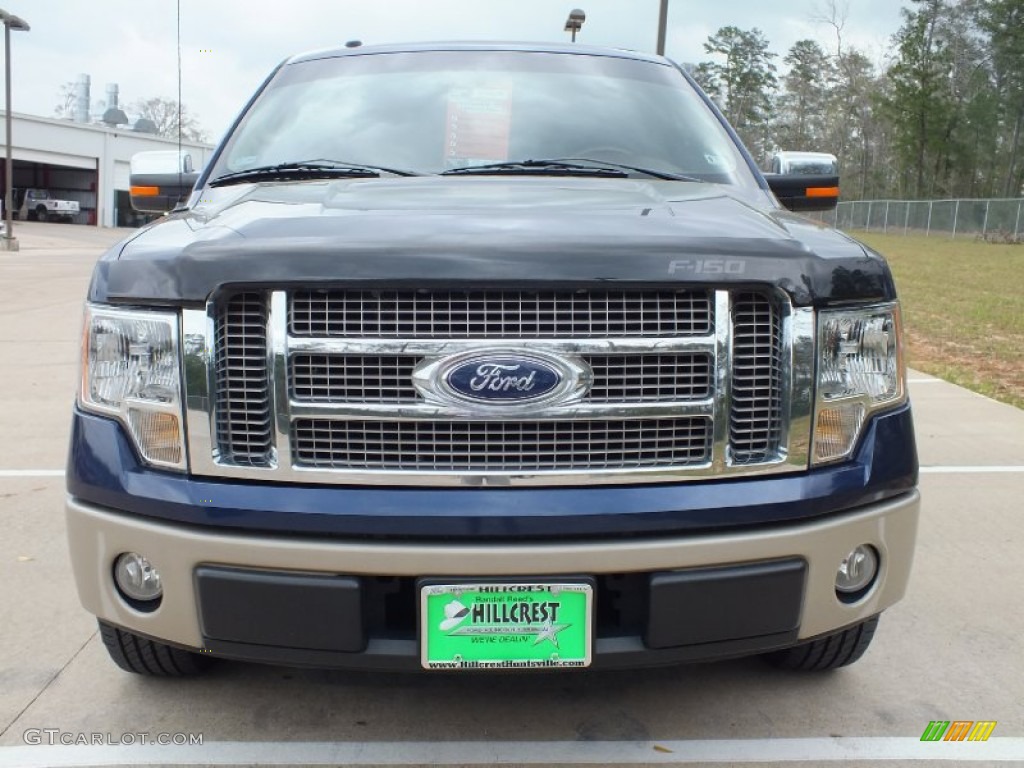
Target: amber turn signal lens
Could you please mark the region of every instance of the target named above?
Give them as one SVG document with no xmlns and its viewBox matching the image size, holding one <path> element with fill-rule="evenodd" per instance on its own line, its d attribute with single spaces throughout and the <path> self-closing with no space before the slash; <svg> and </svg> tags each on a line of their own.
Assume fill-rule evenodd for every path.
<svg viewBox="0 0 1024 768">
<path fill-rule="evenodd" d="M 834 197 L 838 198 L 840 192 L 839 187 L 811 187 L 806 189 L 806 196 L 809 198 L 819 198 Z"/>
<path fill-rule="evenodd" d="M 182 457 L 181 437 L 177 415 L 132 408 L 128 408 L 129 423 L 144 456 L 148 460 L 171 464 L 180 464 Z"/>
</svg>

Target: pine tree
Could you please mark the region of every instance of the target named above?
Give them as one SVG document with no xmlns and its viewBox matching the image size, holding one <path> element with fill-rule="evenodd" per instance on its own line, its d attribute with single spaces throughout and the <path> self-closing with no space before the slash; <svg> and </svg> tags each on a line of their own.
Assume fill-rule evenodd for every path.
<svg viewBox="0 0 1024 768">
<path fill-rule="evenodd" d="M 717 56 L 716 60 L 699 63 L 695 73 L 696 79 L 718 104 L 756 158 L 763 159 L 769 145 L 768 126 L 773 113 L 772 97 L 777 87 L 776 67 L 772 61 L 777 55 L 768 50 L 769 43 L 759 29 L 742 30 L 734 26 L 720 28 L 704 45 L 705 52 Z"/>
</svg>

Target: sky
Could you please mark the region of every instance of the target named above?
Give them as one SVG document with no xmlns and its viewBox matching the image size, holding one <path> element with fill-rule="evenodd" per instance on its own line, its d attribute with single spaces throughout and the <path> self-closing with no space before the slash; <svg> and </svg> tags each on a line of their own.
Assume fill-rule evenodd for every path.
<svg viewBox="0 0 1024 768">
<path fill-rule="evenodd" d="M 570 9 L 581 7 L 588 17 L 577 40 L 586 43 L 655 52 L 659 0 L 371 0 L 292 0 L 274 3 L 257 0 L 181 0 L 182 101 L 214 142 L 218 141 L 251 94 L 280 61 L 298 52 L 337 47 L 354 38 L 370 43 L 448 40 L 568 41 L 563 28 Z M 32 26 L 30 32 L 12 32 L 12 111 L 53 117 L 63 86 L 83 73 L 91 75 L 93 101 L 105 98 L 107 83 L 118 83 L 122 109 L 142 98 L 177 96 L 177 0 L 0 0 L 0 8 L 23 18 Z M 879 65 L 885 61 L 891 36 L 900 25 L 901 0 L 670 0 L 666 55 L 680 62 L 697 62 L 707 58 L 701 44 L 723 25 L 762 29 L 780 60 L 797 39 L 816 39 L 828 50 L 835 50 L 835 33 L 828 25 L 815 21 L 831 2 L 845 8 L 844 46 L 857 46 Z"/>
</svg>

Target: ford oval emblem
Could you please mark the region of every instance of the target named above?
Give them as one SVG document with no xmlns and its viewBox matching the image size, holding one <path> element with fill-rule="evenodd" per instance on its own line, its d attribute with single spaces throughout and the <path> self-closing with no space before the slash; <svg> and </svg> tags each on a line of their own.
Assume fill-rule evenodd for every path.
<svg viewBox="0 0 1024 768">
<path fill-rule="evenodd" d="M 526 403 L 543 398 L 559 387 L 563 380 L 563 374 L 554 366 L 534 357 L 503 355 L 479 355 L 462 361 L 444 371 L 442 379 L 446 388 L 457 397 L 475 401 L 499 404 Z"/>
</svg>

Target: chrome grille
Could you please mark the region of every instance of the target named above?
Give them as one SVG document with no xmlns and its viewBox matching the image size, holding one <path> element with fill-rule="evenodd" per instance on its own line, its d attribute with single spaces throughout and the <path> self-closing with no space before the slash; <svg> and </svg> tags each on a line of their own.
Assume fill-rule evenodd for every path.
<svg viewBox="0 0 1024 768">
<path fill-rule="evenodd" d="M 296 354 L 291 357 L 290 368 L 292 397 L 301 402 L 326 403 L 409 403 L 420 399 L 411 382 L 413 370 L 422 358 L 408 355 L 319 355 Z M 581 358 L 593 371 L 594 383 L 584 400 L 597 403 L 668 402 L 705 399 L 711 395 L 712 367 L 709 355 L 685 353 L 643 354 L 585 355 Z"/>
<path fill-rule="evenodd" d="M 292 455 L 297 464 L 304 467 L 339 469 L 470 472 L 481 471 L 524 472 L 550 470 L 619 469 L 696 465 L 709 461 L 711 440 L 710 421 L 702 418 L 589 421 L 343 421 L 324 419 L 297 419 L 292 428 Z"/>
<path fill-rule="evenodd" d="M 364 289 L 239 290 L 200 309 L 182 311 L 183 338 L 192 342 L 191 363 L 185 367 L 190 469 L 198 475 L 292 482 L 410 486 L 464 485 L 467 473 L 503 472 L 502 484 L 540 486 L 579 483 L 582 471 L 590 484 L 665 482 L 806 470 L 813 401 L 815 315 L 811 308 L 794 308 L 781 293 L 765 289 L 610 290 L 602 286 L 597 291 L 380 291 Z M 423 398 L 411 381 L 416 367 L 481 350 L 530 351 L 583 363 L 593 375 L 581 398 L 498 413 Z M 634 317 L 606 309 L 624 298 L 646 308 Z M 468 303 L 473 296 L 482 301 L 483 310 Z M 542 309 L 550 299 L 558 310 Z"/>
<path fill-rule="evenodd" d="M 502 339 L 509 338 L 684 337 L 710 334 L 713 323 L 712 305 L 708 291 L 678 290 L 575 290 L 523 291 L 503 290 L 349 290 L 297 291 L 292 295 L 289 307 L 289 332 L 297 337 Z"/>
<path fill-rule="evenodd" d="M 268 368 L 268 344 L 267 333 L 268 311 L 265 295 L 258 293 L 241 293 L 231 297 L 222 304 L 216 316 L 216 344 L 214 370 L 216 388 L 215 411 L 217 442 L 220 460 L 240 466 L 267 466 L 272 458 L 272 415 Z"/>
<path fill-rule="evenodd" d="M 733 342 L 732 401 L 729 432 L 732 461 L 740 465 L 767 461 L 776 457 L 780 443 L 782 420 L 782 397 L 781 320 L 773 304 L 765 295 L 758 293 L 743 293 L 735 295 L 733 306 Z"/>
</svg>

